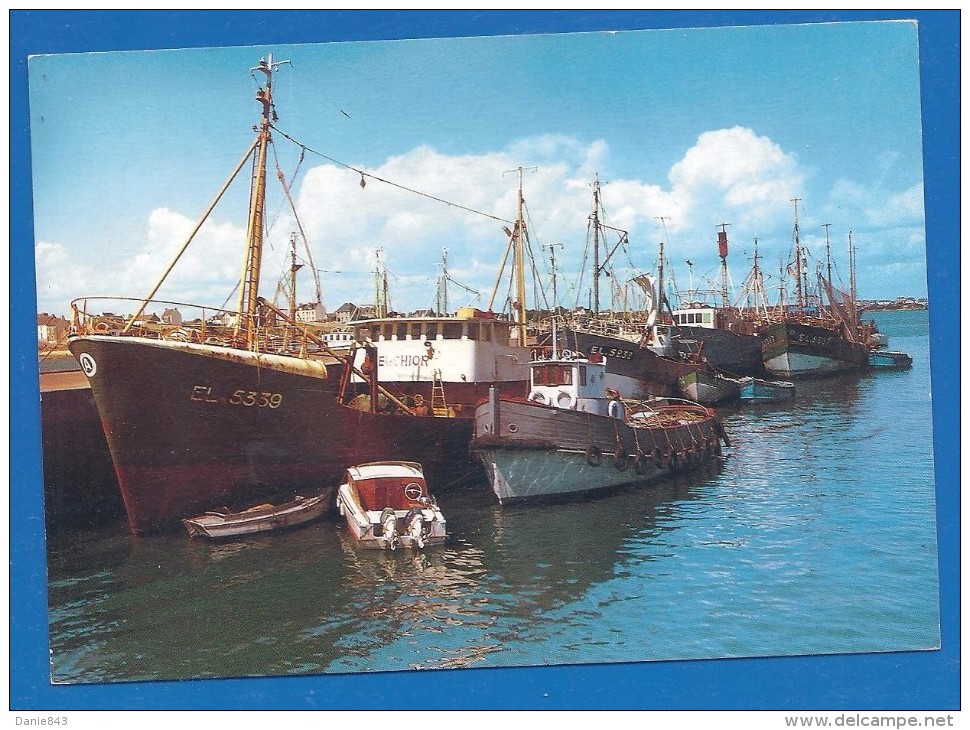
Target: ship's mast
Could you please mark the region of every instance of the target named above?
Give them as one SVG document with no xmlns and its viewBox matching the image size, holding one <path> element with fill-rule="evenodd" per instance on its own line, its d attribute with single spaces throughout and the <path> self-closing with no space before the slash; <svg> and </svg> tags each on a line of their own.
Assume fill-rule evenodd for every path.
<svg viewBox="0 0 970 730">
<path fill-rule="evenodd" d="M 752 275 L 752 283 L 754 299 L 753 305 L 756 317 L 760 314 L 759 304 L 761 301 L 761 294 L 763 289 L 763 285 L 761 278 L 759 259 L 758 237 L 754 236 L 754 253 Z M 765 314 L 767 314 L 767 306 L 765 306 Z"/>
<path fill-rule="evenodd" d="M 471 288 L 452 278 L 447 268 L 447 249 L 443 248 L 442 253 L 441 272 L 437 282 L 435 300 L 435 314 L 438 316 L 447 316 L 449 311 L 448 292 L 448 284 L 451 283 L 468 293 L 474 295 L 476 299 L 480 297 L 480 292 Z"/>
<path fill-rule="evenodd" d="M 786 275 L 786 262 L 784 256 L 779 256 L 779 291 L 776 309 L 776 313 L 783 314 L 788 304 L 788 296 L 787 285 L 788 279 Z"/>
<path fill-rule="evenodd" d="M 664 234 L 659 244 L 658 273 L 658 320 L 663 317 L 665 300 L 664 279 L 665 245 L 667 237 L 667 232 L 665 222 L 671 218 L 660 216 L 655 219 L 660 221 Z"/>
<path fill-rule="evenodd" d="M 518 324 L 519 336 L 518 344 L 525 347 L 527 332 L 527 324 L 526 320 L 527 314 L 525 278 L 525 231 L 523 185 L 523 167 L 517 168 L 519 179 L 518 193 L 517 216 L 515 227 L 515 253 L 516 315 Z"/>
<path fill-rule="evenodd" d="M 722 307 L 726 310 L 729 306 L 728 277 L 728 272 L 726 260 L 728 255 L 728 242 L 726 230 L 730 223 L 722 223 L 718 232 L 718 238 L 719 256 L 721 260 L 722 290 Z"/>
<path fill-rule="evenodd" d="M 440 316 L 448 314 L 448 303 L 447 284 L 448 280 L 447 263 L 447 249 L 442 248 L 442 253 L 441 272 L 439 280 L 436 302 L 436 315 Z"/>
<path fill-rule="evenodd" d="M 292 231 L 290 240 L 291 250 L 290 288 L 289 295 L 289 311 L 291 319 L 296 319 L 296 290 L 296 281 L 297 273 L 303 264 L 298 264 L 296 258 L 296 233 Z"/>
<path fill-rule="evenodd" d="M 827 269 L 827 277 L 829 285 L 832 285 L 831 255 L 829 233 L 830 223 L 824 223 L 823 226 L 825 230 L 826 259 Z"/>
<path fill-rule="evenodd" d="M 391 310 L 391 306 L 389 296 L 389 287 L 387 270 L 385 265 L 382 271 L 382 302 L 383 316 L 387 316 Z"/>
<path fill-rule="evenodd" d="M 487 309 L 491 310 L 497 296 L 510 254 L 512 258 L 512 270 L 511 274 L 515 287 L 515 299 L 512 304 L 514 322 L 518 325 L 519 344 L 525 345 L 527 311 L 525 281 L 525 241 L 526 227 L 524 218 L 523 173 L 526 168 L 520 167 L 505 172 L 517 172 L 519 177 L 518 190 L 517 216 L 513 231 L 504 226 L 503 228 L 509 239 Z M 538 168 L 527 168 L 535 171 Z"/>
<path fill-rule="evenodd" d="M 593 193 L 594 203 L 591 218 L 594 239 L 593 252 L 593 315 L 598 317 L 600 300 L 599 287 L 600 268 L 599 259 L 599 235 L 600 223 L 599 219 L 600 199 L 600 184 L 597 172 L 594 180 Z"/>
<path fill-rule="evenodd" d="M 850 281 L 850 295 L 854 306 L 857 299 L 856 266 L 856 250 L 852 241 L 852 231 L 849 231 L 848 237 L 849 251 Z"/>
<path fill-rule="evenodd" d="M 316 303 L 322 306 L 322 290 L 319 271 L 316 267 L 311 246 L 307 237 L 302 223 L 291 195 L 290 188 L 281 170 L 277 166 L 277 175 L 283 191 L 292 211 L 298 228 L 303 241 L 311 271 L 313 275 L 315 285 Z"/>
<path fill-rule="evenodd" d="M 793 198 L 792 201 L 794 208 L 794 251 L 796 272 L 796 301 L 799 312 L 803 312 L 805 303 L 804 298 L 804 293 L 802 285 L 802 256 L 799 235 L 798 208 L 798 203 L 801 199 Z"/>
<path fill-rule="evenodd" d="M 551 267 L 551 272 L 553 295 L 553 313 L 557 315 L 558 311 L 557 278 L 557 272 L 555 250 L 556 247 L 563 248 L 563 243 L 542 244 L 550 249 Z"/>
<path fill-rule="evenodd" d="M 389 303 L 388 280 L 386 268 L 382 261 L 383 249 L 375 249 L 375 318 L 382 318 L 386 316 L 389 310 Z"/>
<path fill-rule="evenodd" d="M 272 97 L 272 79 L 275 68 L 285 62 L 274 62 L 271 54 L 252 69 L 265 75 L 265 85 L 257 90 L 256 99 L 262 106 L 262 113 L 257 136 L 250 200 L 250 208 L 247 229 L 247 245 L 244 259 L 238 307 L 239 317 L 235 326 L 236 337 L 245 329 L 246 344 L 251 349 L 255 346 L 257 337 L 255 322 L 258 304 L 258 293 L 263 243 L 266 185 L 266 163 L 269 145 L 271 141 L 271 124 L 275 119 Z"/>
</svg>

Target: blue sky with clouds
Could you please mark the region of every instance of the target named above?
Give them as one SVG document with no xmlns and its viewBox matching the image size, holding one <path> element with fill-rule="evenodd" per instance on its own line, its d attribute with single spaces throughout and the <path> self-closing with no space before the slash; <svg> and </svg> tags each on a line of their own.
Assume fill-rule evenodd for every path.
<svg viewBox="0 0 970 730">
<path fill-rule="evenodd" d="M 608 224 L 629 231 L 630 247 L 617 261 L 619 278 L 653 269 L 662 232 L 657 217 L 666 217 L 668 252 L 678 284 L 686 289 L 691 258 L 695 284 L 716 276 L 716 225 L 729 221 L 731 277 L 739 285 L 751 263 L 755 236 L 768 272 L 777 272 L 792 248 L 792 197 L 799 197 L 802 238 L 817 261 L 824 257 L 824 223 L 829 223 L 836 268 L 845 279 L 848 231 L 858 247 L 859 293 L 866 298 L 927 295 L 916 24 L 907 22 L 845 23 L 571 34 L 38 56 L 29 65 L 38 309 L 65 313 L 71 297 L 95 294 L 145 296 L 250 142 L 258 111 L 249 69 L 267 52 L 291 61 L 275 78 L 279 128 L 319 153 L 372 174 L 503 219 L 515 217 L 515 167 L 528 167 L 523 180 L 532 245 L 547 272 L 544 244 L 558 243 L 559 295 L 564 304 L 589 303 L 577 284 L 585 250 L 594 176 L 599 175 Z M 360 176 L 311 153 L 301 162 L 293 192 L 320 270 L 326 307 L 371 300 L 374 250 L 383 248 L 394 307 L 405 310 L 434 305 L 435 281 L 443 247 L 453 278 L 482 293 L 477 301 L 452 286 L 450 306 L 487 302 L 506 246 L 500 222 L 372 181 L 360 188 Z M 217 305 L 226 300 L 239 274 L 247 192 L 244 178 L 230 191 L 157 297 Z M 295 224 L 283 197 L 274 194 L 263 290 L 271 294 L 285 267 L 287 241 Z M 300 149 L 276 135 L 280 165 L 288 177 L 298 168 Z M 303 279 L 300 299 L 310 299 L 311 284 Z"/>
</svg>

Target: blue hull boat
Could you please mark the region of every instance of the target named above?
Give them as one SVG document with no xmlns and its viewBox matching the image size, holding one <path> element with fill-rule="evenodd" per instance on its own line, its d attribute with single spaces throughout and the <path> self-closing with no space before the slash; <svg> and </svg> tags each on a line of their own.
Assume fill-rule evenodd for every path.
<svg viewBox="0 0 970 730">
<path fill-rule="evenodd" d="M 869 355 L 869 363 L 870 367 L 882 369 L 905 369 L 912 366 L 912 357 L 906 353 L 902 352 L 880 351 L 872 351 Z"/>
<path fill-rule="evenodd" d="M 791 400 L 794 396 L 795 387 L 793 383 L 785 381 L 771 381 L 750 377 L 742 378 L 739 397 L 742 402 L 777 402 Z"/>
</svg>

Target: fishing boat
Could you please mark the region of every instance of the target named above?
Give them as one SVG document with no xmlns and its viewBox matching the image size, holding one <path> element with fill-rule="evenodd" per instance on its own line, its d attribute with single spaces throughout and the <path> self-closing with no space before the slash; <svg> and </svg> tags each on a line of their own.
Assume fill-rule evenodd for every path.
<svg viewBox="0 0 970 730">
<path fill-rule="evenodd" d="M 502 392 L 517 393 L 526 387 L 531 348 L 518 345 L 518 327 L 515 322 L 498 317 L 495 313 L 468 307 L 459 309 L 454 317 L 421 316 L 382 318 L 357 321 L 353 325 L 353 340 L 358 343 L 366 343 L 376 348 L 377 354 L 367 367 L 369 373 L 372 367 L 379 383 L 396 395 L 451 409 L 458 415 L 470 416 L 474 405 L 487 395 L 489 386 L 496 385 Z M 364 367 L 365 350 L 361 347 L 356 350 L 354 362 L 359 369 Z M 366 379 L 354 375 L 353 382 L 363 383 Z"/>
<path fill-rule="evenodd" d="M 757 251 L 757 238 L 755 244 L 754 268 L 745 283 L 745 291 L 755 294 L 755 306 L 747 311 L 737 306 L 732 306 L 729 300 L 729 277 L 727 261 L 729 246 L 726 228 L 731 224 L 721 223 L 717 234 L 718 254 L 720 259 L 721 283 L 720 291 L 705 291 L 704 296 L 720 294 L 721 304 L 717 306 L 701 300 L 693 286 L 692 260 L 687 262 L 691 269 L 691 285 L 684 303 L 670 312 L 676 335 L 675 343 L 684 355 L 702 349 L 705 360 L 720 372 L 740 376 L 761 376 L 765 374 L 761 343 L 756 324 L 760 309 L 757 304 L 763 291 Z"/>
<path fill-rule="evenodd" d="M 477 407 L 475 414 L 475 435 L 470 448 L 482 460 L 488 480 L 500 504 L 531 498 L 586 492 L 660 480 L 677 471 L 703 466 L 715 460 L 729 439 L 713 411 L 697 403 L 675 399 L 658 399 L 644 402 L 624 401 L 617 392 L 606 388 L 607 363 L 602 357 L 578 358 L 563 357 L 554 351 L 549 358 L 532 361 L 530 375 L 531 388 L 526 398 L 502 396 L 493 390 L 488 400 Z"/>
<path fill-rule="evenodd" d="M 473 433 L 474 408 L 493 388 L 502 393 L 519 393 L 527 387 L 531 348 L 521 343 L 530 342 L 524 306 L 517 307 L 510 318 L 491 311 L 498 288 L 498 283 L 486 310 L 469 307 L 460 307 L 454 316 L 385 316 L 353 322 L 353 341 L 347 355 L 347 365 L 339 380 L 336 399 L 341 419 L 357 425 L 347 433 L 353 453 L 370 455 L 370 459 L 396 460 L 408 455 L 420 455 L 425 473 L 438 485 L 481 482 L 481 464 L 467 452 Z M 519 170 L 518 217 L 512 230 L 506 229 L 508 243 L 504 259 L 512 258 L 517 302 L 525 302 L 524 267 L 527 232 L 523 215 L 522 175 Z M 379 301 L 378 313 L 387 313 L 387 303 Z M 447 307 L 439 282 L 439 305 Z M 443 263 L 443 278 L 448 276 Z"/>
<path fill-rule="evenodd" d="M 276 531 L 303 525 L 318 519 L 326 512 L 333 493 L 332 489 L 324 494 L 311 497 L 298 496 L 287 502 L 278 505 L 264 503 L 239 511 L 232 511 L 227 508 L 207 511 L 205 514 L 182 520 L 183 524 L 190 536 L 212 539 L 223 539 Z"/>
<path fill-rule="evenodd" d="M 792 382 L 767 380 L 751 377 L 740 378 L 739 399 L 744 402 L 763 403 L 783 402 L 794 398 L 795 392 L 795 386 Z"/>
<path fill-rule="evenodd" d="M 707 358 L 706 343 L 695 341 L 685 344 L 679 327 L 657 323 L 657 314 L 653 310 L 634 340 L 628 333 L 620 334 L 599 320 L 576 321 L 565 327 L 558 337 L 558 346 L 579 354 L 604 357 L 608 365 L 607 385 L 625 397 L 640 399 L 651 397 L 678 397 L 684 394 L 684 384 L 701 378 L 715 384 L 722 376 Z M 723 383 L 726 399 L 730 398 L 728 383 Z"/>
<path fill-rule="evenodd" d="M 404 317 L 392 311 L 388 294 L 387 273 L 379 258 L 375 274 L 375 317 L 354 321 L 349 326 L 353 342 L 377 348 L 377 357 L 367 362 L 368 377 L 353 376 L 351 380 L 356 383 L 368 382 L 371 368 L 380 384 L 403 400 L 416 399 L 469 419 L 475 404 L 486 396 L 490 386 L 495 385 L 504 392 L 519 392 L 526 387 L 530 354 L 524 309 L 515 311 L 511 317 L 493 311 L 497 290 L 484 310 L 469 306 L 461 307 L 451 316 L 447 310 L 447 282 L 457 283 L 448 273 L 446 255 L 442 261 L 435 310 Z M 516 263 L 526 247 L 526 229 L 523 213 L 524 201 L 520 174 L 518 192 L 518 215 L 513 229 L 505 229 L 507 239 L 506 260 L 513 252 Z M 364 367 L 365 347 L 358 347 L 354 363 L 359 368 Z M 524 284 L 518 301 L 524 301 Z"/>
<path fill-rule="evenodd" d="M 717 405 L 727 403 L 736 400 L 739 396 L 742 384 L 741 380 L 727 377 L 719 373 L 696 369 L 679 378 L 678 383 L 684 396 L 703 405 Z"/>
<path fill-rule="evenodd" d="M 911 367 L 913 361 L 911 356 L 905 352 L 894 351 L 874 350 L 869 353 L 869 366 L 876 369 L 906 369 Z"/>
<path fill-rule="evenodd" d="M 342 328 L 323 333 L 322 339 L 326 347 L 336 354 L 345 353 L 350 350 L 355 341 L 353 332 L 351 330 Z"/>
<path fill-rule="evenodd" d="M 99 413 L 132 533 L 143 534 L 171 528 L 185 518 L 227 504 L 240 504 L 265 497 L 272 490 L 305 493 L 322 483 L 338 484 L 348 464 L 406 456 L 422 462 L 430 475 L 453 474 L 466 466 L 471 411 L 462 429 L 452 428 L 455 419 L 418 419 L 408 410 L 388 415 L 348 407 L 337 398 L 344 375 L 366 383 L 368 377 L 339 351 L 334 351 L 308 323 L 299 321 L 259 294 L 267 212 L 267 161 L 280 158 L 274 152 L 277 112 L 273 99 L 274 77 L 282 63 L 268 56 L 251 71 L 259 82 L 255 98 L 261 111 L 256 136 L 157 284 L 143 300 L 82 297 L 72 302 L 74 333 L 68 345 L 88 380 Z M 235 309 L 159 300 L 154 296 L 230 185 L 248 165 L 250 190 L 242 270 Z M 419 366 L 429 343 L 440 359 L 451 344 L 474 350 L 470 323 L 468 339 L 444 340 L 426 329 L 415 339 L 399 340 L 400 347 L 417 347 Z M 421 385 L 429 398 L 435 382 L 434 370 L 447 371 L 436 360 L 433 367 L 420 369 Z M 528 349 L 521 348 L 521 375 L 509 379 L 521 385 L 527 381 Z M 278 162 L 276 174 L 295 218 L 299 217 Z M 493 366 L 514 362 L 516 351 L 507 348 Z M 500 341 L 510 330 L 493 324 L 490 335 Z M 462 371 L 468 380 L 487 375 Z M 382 350 L 392 345 L 374 334 Z M 134 313 L 105 316 L 106 311 Z"/>
<path fill-rule="evenodd" d="M 41 357 L 39 367 L 41 436 L 44 497 L 44 515 L 48 534 L 53 535 L 62 529 L 93 525 L 124 515 L 124 508 L 118 488 L 109 451 L 87 380 L 72 355 Z"/>
<path fill-rule="evenodd" d="M 427 400 L 420 392 L 405 389 L 406 382 L 382 383 L 379 378 L 383 347 L 368 340 L 361 342 L 355 341 L 347 355 L 348 367 L 343 371 L 337 391 L 335 416 L 349 427 L 348 439 L 351 453 L 366 455 L 368 460 L 395 461 L 408 453 L 422 455 L 425 474 L 442 488 L 481 482 L 480 463 L 467 452 L 473 431 L 473 410 L 452 399 L 440 381 L 436 381 Z"/>
<path fill-rule="evenodd" d="M 619 246 L 628 243 L 628 232 L 605 225 L 602 220 L 602 206 L 598 177 L 593 183 L 593 211 L 589 218 L 589 235 L 593 265 L 591 291 L 592 307 L 589 315 L 576 318 L 559 328 L 556 345 L 561 351 L 570 350 L 581 355 L 602 356 L 607 364 L 607 385 L 627 398 L 676 397 L 681 396 L 680 379 L 700 372 L 714 379 L 716 371 L 697 347 L 684 347 L 678 327 L 665 320 L 665 310 L 669 309 L 664 292 L 664 272 L 665 252 L 663 239 L 660 244 L 656 279 L 650 275 L 642 274 L 631 280 L 641 288 L 645 302 L 643 316 L 631 321 L 613 316 L 604 316 L 599 307 L 599 279 Z M 619 235 L 612 248 L 605 243 L 607 234 Z M 601 261 L 600 246 L 606 246 L 606 252 Z M 548 337 L 541 343 L 548 348 L 550 344 Z"/>
<path fill-rule="evenodd" d="M 447 538 L 446 521 L 434 497 L 429 493 L 421 465 L 413 462 L 372 462 L 351 467 L 347 470 L 343 483 L 338 487 L 336 500 L 339 512 L 345 519 L 350 533 L 362 548 L 394 550 L 399 547 L 421 549 L 425 547 L 443 544 Z"/>
<path fill-rule="evenodd" d="M 826 375 L 862 369 L 868 364 L 869 346 L 864 340 L 865 329 L 861 325 L 855 303 L 855 288 L 853 282 L 851 295 L 840 291 L 832 282 L 828 242 L 828 229 L 826 225 L 826 249 L 829 260 L 827 277 L 818 272 L 819 298 L 816 304 L 809 303 L 807 279 L 807 264 L 799 236 L 798 198 L 792 200 L 795 209 L 794 238 L 794 270 L 796 281 L 796 305 L 779 320 L 768 325 L 762 331 L 762 348 L 765 367 L 771 373 L 788 377 Z M 854 283 L 853 251 L 850 237 L 850 272 Z M 822 307 L 820 294 L 825 291 L 829 306 Z"/>
<path fill-rule="evenodd" d="M 72 303 L 74 331 L 68 345 L 89 381 L 102 422 L 132 532 L 143 533 L 164 529 L 188 516 L 225 504 L 241 503 L 264 496 L 268 489 L 304 490 L 339 478 L 339 466 L 329 460 L 348 458 L 334 441 L 340 427 L 326 416 L 334 407 L 332 369 L 341 365 L 304 326 L 270 304 L 258 292 L 264 239 L 267 177 L 274 119 L 273 77 L 280 64 L 269 55 L 251 71 L 261 82 L 255 95 L 262 111 L 254 140 L 151 293 L 143 300 L 79 298 Z M 237 309 L 230 310 L 152 299 L 226 190 L 248 163 L 252 173 L 247 228 Z M 179 313 L 177 319 L 166 321 L 155 313 L 162 308 Z M 115 312 L 135 311 L 132 315 L 98 316 L 108 309 Z"/>
<path fill-rule="evenodd" d="M 641 330 L 639 341 L 632 341 L 605 331 L 598 321 L 574 322 L 563 329 L 559 341 L 561 347 L 578 355 L 603 357 L 608 364 L 607 385 L 625 397 L 636 399 L 652 397 L 679 397 L 681 393 L 679 379 L 701 370 L 713 374 L 713 369 L 702 360 L 698 361 L 692 356 L 678 354 L 672 344 L 667 348 L 664 332 L 667 328 L 648 325 L 646 330 Z"/>
<path fill-rule="evenodd" d="M 717 370 L 739 376 L 755 376 L 765 374 L 760 336 L 746 332 L 748 325 L 734 310 L 696 302 L 692 302 L 672 311 L 674 343 L 682 357 L 687 357 L 699 350 L 703 351 L 704 359 Z"/>
<path fill-rule="evenodd" d="M 845 330 L 840 330 L 823 319 L 794 315 L 788 319 L 767 325 L 762 336 L 765 366 L 769 372 L 788 377 L 798 377 L 833 374 L 861 369 L 868 363 L 868 350 L 862 343 L 852 341 Z"/>
</svg>

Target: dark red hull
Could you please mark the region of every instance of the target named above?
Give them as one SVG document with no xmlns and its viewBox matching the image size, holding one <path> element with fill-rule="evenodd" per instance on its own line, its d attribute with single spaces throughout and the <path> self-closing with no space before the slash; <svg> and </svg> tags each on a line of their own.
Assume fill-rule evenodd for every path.
<svg viewBox="0 0 970 730">
<path fill-rule="evenodd" d="M 293 358 L 254 355 L 229 350 L 122 337 L 88 337 L 73 339 L 69 348 L 85 368 L 101 418 L 132 531 L 139 533 L 158 531 L 213 506 L 232 505 L 273 494 L 318 492 L 335 487 L 347 466 L 365 461 L 399 459 L 422 462 L 435 489 L 478 472 L 467 451 L 473 428 L 471 418 L 436 418 L 362 412 L 341 405 L 335 394 L 340 370 Z"/>
<path fill-rule="evenodd" d="M 90 387 L 46 389 L 43 374 L 41 380 L 42 391 L 40 403 L 45 513 L 46 526 L 50 532 L 71 527 L 89 526 L 125 514 L 107 444 Z"/>
</svg>

